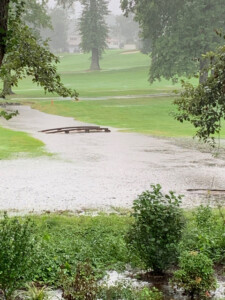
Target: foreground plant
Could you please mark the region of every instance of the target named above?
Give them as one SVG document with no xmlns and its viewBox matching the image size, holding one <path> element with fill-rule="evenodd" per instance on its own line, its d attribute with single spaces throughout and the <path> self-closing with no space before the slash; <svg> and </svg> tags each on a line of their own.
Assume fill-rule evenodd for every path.
<svg viewBox="0 0 225 300">
<path fill-rule="evenodd" d="M 9 219 L 5 213 L 4 218 L 0 223 L 0 289 L 2 290 L 4 299 L 10 299 L 14 291 L 22 287 L 26 282 L 31 281 L 34 274 L 36 265 L 35 256 L 36 240 L 34 234 L 34 226 L 32 222 L 28 219 L 21 221 L 17 218 Z"/>
<path fill-rule="evenodd" d="M 212 260 L 202 253 L 194 251 L 189 252 L 187 251 L 181 255 L 179 265 L 180 269 L 174 273 L 174 277 L 172 281 L 173 285 L 184 290 L 185 294 L 189 295 L 191 299 L 205 299 L 210 298 L 210 291 L 217 289 L 216 288 L 216 280 L 214 276 L 213 264 Z"/>
<path fill-rule="evenodd" d="M 107 286 L 107 284 L 100 287 L 99 298 L 102 300 L 115 300 L 119 299 L 134 300 L 162 300 L 163 296 L 161 292 L 160 292 L 155 288 L 154 287 L 150 289 L 146 287 L 142 288 L 136 288 L 132 287 L 132 285 L 126 282 L 116 282 L 116 284 L 112 286 Z"/>
<path fill-rule="evenodd" d="M 152 185 L 152 191 L 144 191 L 134 202 L 133 206 L 134 212 L 132 215 L 135 219 L 134 223 L 130 229 L 128 234 L 127 241 L 130 248 L 136 251 L 141 260 L 144 262 L 147 268 L 151 268 L 156 274 L 161 274 L 169 268 L 172 264 L 176 262 L 178 255 L 178 244 L 181 238 L 184 221 L 183 214 L 179 206 L 180 206 L 182 195 L 176 196 L 173 191 L 168 194 L 162 194 L 160 185 Z"/>
<path fill-rule="evenodd" d="M 21 298 L 25 300 L 47 300 L 51 298 L 50 295 L 50 293 L 53 291 L 49 288 L 44 286 L 43 287 L 39 287 L 34 284 L 35 283 L 31 283 L 26 285 L 26 289 L 25 291 L 21 291 L 16 294 L 16 298 L 18 296 L 21 300 Z"/>
<path fill-rule="evenodd" d="M 74 276 L 68 276 L 67 274 L 63 274 L 61 278 L 61 285 L 63 292 L 63 298 L 69 300 L 93 300 L 97 299 L 98 290 L 99 288 L 98 287 L 97 280 L 94 275 L 93 269 L 89 262 L 84 262 L 86 263 L 79 263 L 77 266 L 76 272 Z"/>
</svg>

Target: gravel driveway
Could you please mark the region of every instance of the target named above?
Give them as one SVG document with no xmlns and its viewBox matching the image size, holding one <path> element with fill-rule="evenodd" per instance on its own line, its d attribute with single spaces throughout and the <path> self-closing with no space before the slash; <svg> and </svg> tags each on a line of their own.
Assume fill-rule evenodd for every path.
<svg viewBox="0 0 225 300">
<path fill-rule="evenodd" d="M 0 120 L 2 126 L 27 132 L 45 143 L 47 151 L 55 153 L 54 157 L 26 158 L 0 161 L 0 204 L 1 210 L 18 210 L 24 212 L 32 212 L 67 210 L 73 211 L 87 209 L 109 209 L 113 207 L 131 207 L 135 197 L 152 184 L 160 183 L 165 191 L 172 190 L 185 195 L 183 202 L 183 207 L 190 207 L 198 205 L 202 201 L 208 200 L 195 194 L 189 194 L 186 190 L 190 188 L 210 188 L 225 189 L 225 162 L 220 159 L 214 159 L 210 153 L 203 153 L 197 150 L 185 148 L 175 144 L 173 140 L 154 138 L 150 136 L 132 133 L 122 133 L 113 128 L 111 133 L 88 133 L 55 134 L 49 135 L 37 131 L 44 129 L 68 126 L 76 126 L 85 124 L 70 118 L 50 115 L 34 110 L 27 106 L 18 107 L 20 115 L 9 121 Z"/>
</svg>

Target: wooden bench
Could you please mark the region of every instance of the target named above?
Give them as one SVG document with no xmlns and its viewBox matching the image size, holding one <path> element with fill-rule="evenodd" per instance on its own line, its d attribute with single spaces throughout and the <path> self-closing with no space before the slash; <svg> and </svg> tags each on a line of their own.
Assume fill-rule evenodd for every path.
<svg viewBox="0 0 225 300">
<path fill-rule="evenodd" d="M 49 129 L 38 131 L 41 132 L 48 134 L 60 133 L 64 133 L 69 134 L 71 132 L 82 132 L 86 133 L 95 132 L 112 132 L 107 128 L 103 128 L 99 126 L 73 126 L 69 127 L 65 127 Z"/>
</svg>

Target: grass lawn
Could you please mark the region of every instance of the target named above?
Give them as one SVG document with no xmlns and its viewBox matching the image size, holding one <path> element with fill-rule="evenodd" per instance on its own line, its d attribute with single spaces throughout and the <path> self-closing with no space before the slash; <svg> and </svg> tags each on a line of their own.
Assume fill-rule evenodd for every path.
<svg viewBox="0 0 225 300">
<path fill-rule="evenodd" d="M 58 66 L 58 70 L 62 77 L 63 82 L 67 87 L 76 89 L 80 93 L 80 97 L 94 97 L 107 96 L 130 95 L 139 95 L 146 94 L 165 93 L 173 91 L 175 88 L 179 88 L 180 84 L 173 85 L 171 81 L 163 80 L 150 85 L 148 81 L 150 58 L 146 55 L 139 53 L 124 54 L 124 51 L 120 50 L 110 50 L 103 54 L 103 59 L 100 61 L 102 70 L 93 72 L 88 71 L 90 64 L 90 54 L 65 54 L 61 55 L 61 61 Z M 19 97 L 23 98 L 34 97 L 45 97 L 58 96 L 50 94 L 45 95 L 42 88 L 32 83 L 31 78 L 23 79 L 19 84 L 19 87 L 13 88 L 16 93 L 12 98 Z"/>
<path fill-rule="evenodd" d="M 20 155 L 25 155 L 23 154 L 34 156 L 46 155 L 47 153 L 45 152 L 43 147 L 44 145 L 42 142 L 34 138 L 30 137 L 27 133 L 16 131 L 14 131 L 0 127 L 0 160 L 2 159 L 6 159 L 19 156 Z"/>
<path fill-rule="evenodd" d="M 172 104 L 174 98 L 166 97 L 157 97 L 155 98 L 125 99 L 97 101 L 83 101 L 79 102 L 65 101 L 55 101 L 53 105 L 48 101 L 34 102 L 33 107 L 41 111 L 53 114 L 69 117 L 73 117 L 79 120 L 100 125 L 110 126 L 120 128 L 128 131 L 168 137 L 185 137 L 194 135 L 194 127 L 188 123 L 182 124 L 175 120 L 171 114 L 176 109 Z M 225 129 L 222 133 L 223 138 L 225 135 Z"/>
</svg>

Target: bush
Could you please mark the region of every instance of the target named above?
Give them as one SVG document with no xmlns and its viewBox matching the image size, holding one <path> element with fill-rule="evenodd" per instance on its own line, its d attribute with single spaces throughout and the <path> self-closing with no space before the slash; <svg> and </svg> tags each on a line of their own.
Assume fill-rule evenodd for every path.
<svg viewBox="0 0 225 300">
<path fill-rule="evenodd" d="M 225 259 L 225 229 L 224 222 L 223 218 L 219 217 L 214 214 L 212 208 L 208 207 L 200 206 L 194 214 L 194 218 L 189 222 L 187 227 L 184 232 L 181 244 L 180 245 L 180 251 L 182 252 L 187 250 L 192 251 L 200 251 L 210 258 L 216 263 L 224 263 Z"/>
<path fill-rule="evenodd" d="M 36 240 L 34 234 L 34 226 L 32 222 L 27 218 L 24 222 L 20 221 L 16 218 L 9 219 L 5 213 L 4 219 L 0 223 L 0 288 L 3 292 L 4 298 L 9 299 L 15 290 L 22 287 L 28 281 L 32 280 L 35 272 L 36 262 L 34 258 L 35 254 Z"/>
<path fill-rule="evenodd" d="M 183 213 L 179 207 L 182 197 L 180 194 L 177 198 L 173 192 L 169 192 L 169 194 L 163 195 L 161 192 L 161 185 L 152 186 L 153 191 L 144 191 L 133 204 L 134 213 L 132 214 L 135 220 L 129 231 L 127 238 L 128 245 L 137 252 L 138 256 L 143 260 L 147 268 L 151 268 L 155 273 L 160 274 L 164 271 L 176 261 L 178 256 L 178 249 L 177 245 L 181 238 L 184 221 Z"/>
<path fill-rule="evenodd" d="M 63 292 L 63 298 L 69 300 L 93 300 L 97 299 L 98 289 L 97 279 L 95 278 L 94 273 L 92 267 L 89 262 L 85 262 L 87 263 L 79 263 L 77 266 L 76 274 L 73 276 L 68 276 L 67 274 L 63 274 L 61 278 L 61 285 Z"/>
<path fill-rule="evenodd" d="M 190 252 L 186 251 L 181 255 L 179 265 L 180 269 L 174 273 L 174 277 L 172 281 L 173 285 L 175 285 L 179 288 L 183 289 L 185 293 L 191 297 L 191 299 L 204 299 L 210 297 L 209 291 L 216 289 L 216 280 L 214 276 L 214 273 L 212 260 L 202 253 L 196 252 L 194 251 Z"/>
<path fill-rule="evenodd" d="M 109 286 L 105 285 L 101 286 L 99 296 L 98 298 L 102 300 L 116 300 L 120 299 L 129 300 L 162 300 L 163 298 L 162 293 L 160 292 L 155 288 L 154 287 L 150 289 L 146 287 L 142 288 L 135 288 L 131 286 L 131 284 L 124 282 L 117 282 L 114 286 Z"/>
</svg>

